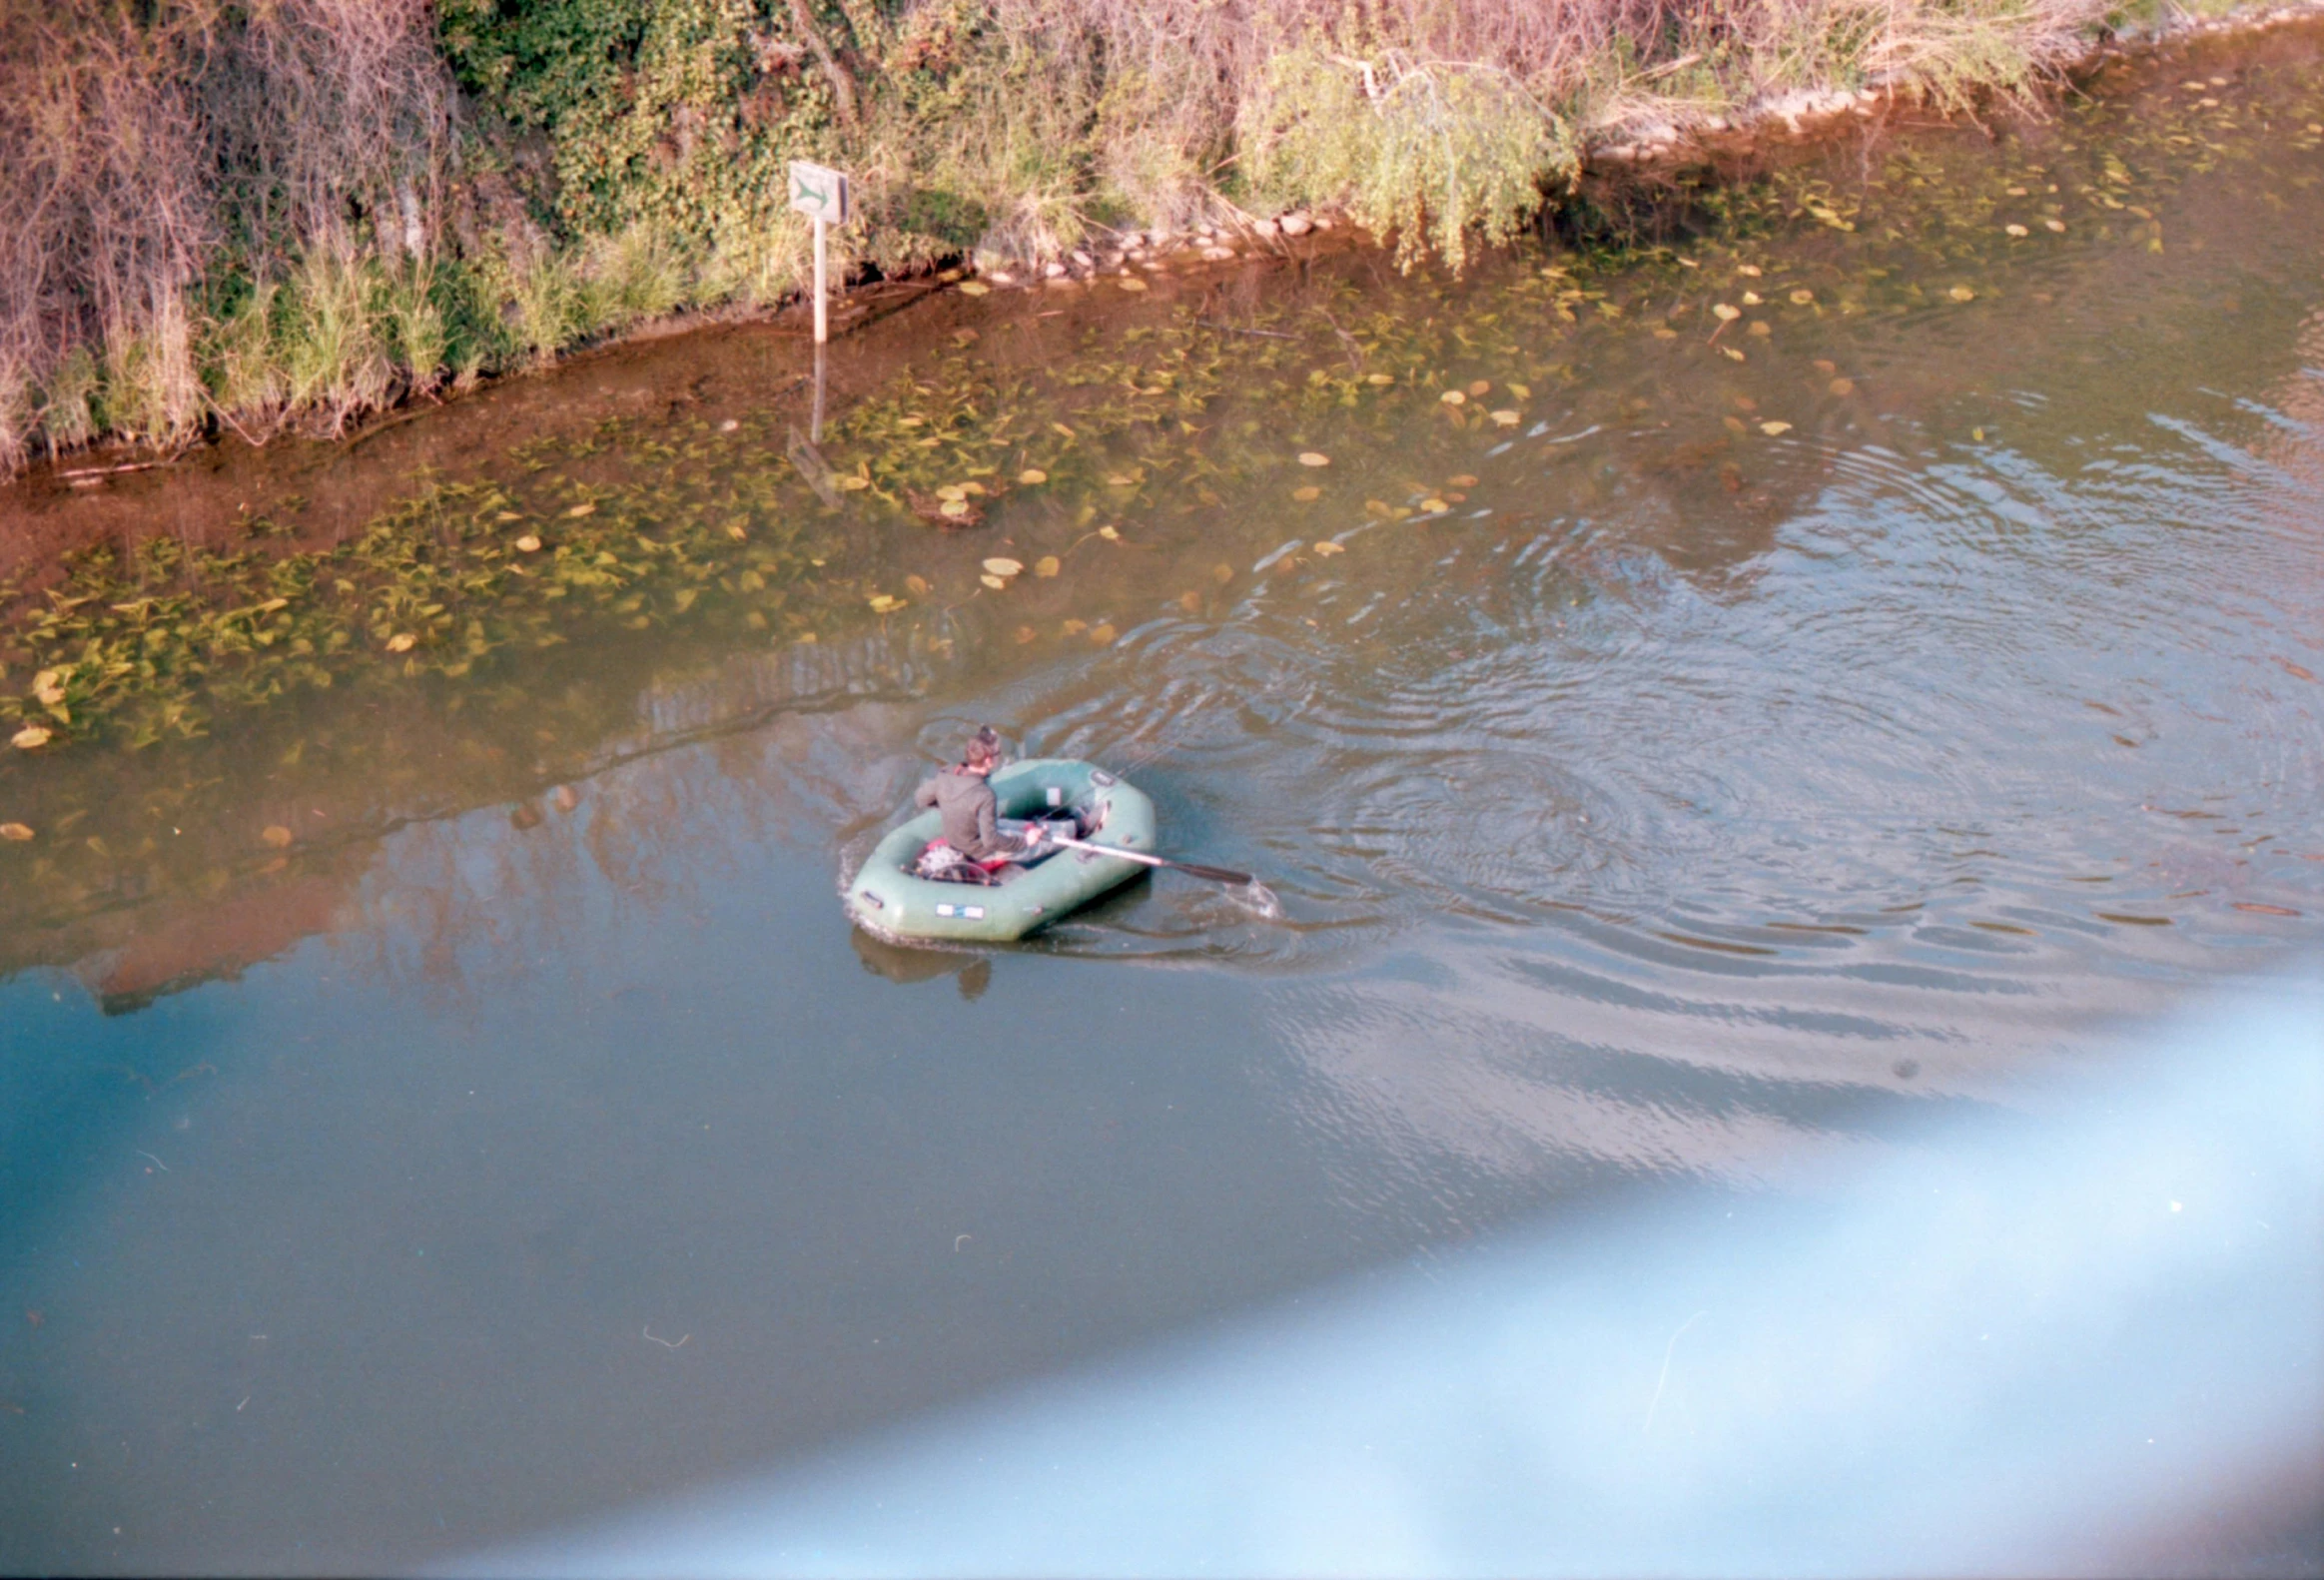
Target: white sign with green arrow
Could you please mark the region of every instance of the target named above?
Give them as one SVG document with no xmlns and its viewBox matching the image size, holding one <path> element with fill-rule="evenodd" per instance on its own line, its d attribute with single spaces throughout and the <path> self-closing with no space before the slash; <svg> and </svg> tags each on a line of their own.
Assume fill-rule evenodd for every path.
<svg viewBox="0 0 2324 1580">
<path fill-rule="evenodd" d="M 827 341 L 827 228 L 847 223 L 851 215 L 851 187 L 846 173 L 805 161 L 791 161 L 788 166 L 789 208 L 812 219 L 814 230 L 814 340 L 819 347 Z"/>
</svg>

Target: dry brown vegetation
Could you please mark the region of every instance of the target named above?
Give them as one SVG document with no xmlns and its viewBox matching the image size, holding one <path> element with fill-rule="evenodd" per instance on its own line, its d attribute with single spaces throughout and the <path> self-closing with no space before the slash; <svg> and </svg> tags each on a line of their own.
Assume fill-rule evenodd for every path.
<svg viewBox="0 0 2324 1580">
<path fill-rule="evenodd" d="M 693 304 L 779 300 L 796 278 L 800 229 L 762 189 L 793 154 L 846 160 L 861 173 L 871 223 L 848 236 L 858 255 L 895 270 L 953 251 L 1053 257 L 1102 225 L 1178 228 L 1245 210 L 1336 202 L 1405 248 L 1459 259 L 1471 239 L 1507 236 L 1572 174 L 1593 131 L 1622 120 L 1707 118 L 1786 89 L 1902 84 L 1957 104 L 1976 91 L 2022 89 L 2112 17 L 2104 0 L 0 0 L 0 473 L 108 432 L 166 448 L 223 424 L 260 439 L 289 419 L 328 430 L 406 392 L 534 360 L 631 321 Z"/>
</svg>

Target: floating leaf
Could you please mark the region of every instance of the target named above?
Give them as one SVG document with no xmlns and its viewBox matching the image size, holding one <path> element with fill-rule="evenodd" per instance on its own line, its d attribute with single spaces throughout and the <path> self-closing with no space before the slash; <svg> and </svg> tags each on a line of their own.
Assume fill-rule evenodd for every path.
<svg viewBox="0 0 2324 1580">
<path fill-rule="evenodd" d="M 1522 419 L 1518 410 L 1505 408 L 1493 410 L 1490 414 L 1491 419 L 1495 424 L 1505 426 L 1514 426 Z"/>
<path fill-rule="evenodd" d="M 1759 266 L 1748 264 L 1738 265 L 1737 273 L 1741 275 L 1752 278 L 1761 278 L 1765 271 Z"/>
<path fill-rule="evenodd" d="M 867 489 L 871 486 L 870 480 L 862 475 L 849 474 L 837 476 L 833 480 L 833 485 L 838 489 L 844 491 L 857 491 Z"/>
<path fill-rule="evenodd" d="M 989 294 L 991 287 L 982 281 L 968 280 L 962 282 L 957 288 L 962 295 L 973 297 L 979 297 Z"/>
<path fill-rule="evenodd" d="M 1448 486 L 1457 490 L 1469 489 L 1478 486 L 1479 478 L 1472 474 L 1455 474 L 1446 480 Z"/>
<path fill-rule="evenodd" d="M 1037 578 L 1055 578 L 1062 570 L 1062 562 L 1057 555 L 1045 555 L 1035 562 L 1034 571 Z"/>
<path fill-rule="evenodd" d="M 992 574 L 1004 577 L 1013 577 L 1021 574 L 1025 567 L 1019 560 L 1006 557 L 992 557 L 983 560 L 983 568 Z"/>
<path fill-rule="evenodd" d="M 1439 398 L 1442 403 L 1455 406 L 1465 404 L 1467 397 L 1464 392 L 1457 390 L 1447 390 L 1440 395 Z"/>
<path fill-rule="evenodd" d="M 1948 290 L 1947 295 L 1952 301 L 1965 303 L 1974 300 L 1976 294 L 1973 289 L 1966 286 L 1956 285 Z"/>
<path fill-rule="evenodd" d="M 32 840 L 35 836 L 34 830 L 21 822 L 0 823 L 0 840 L 12 842 L 24 842 Z"/>
<path fill-rule="evenodd" d="M 1311 467 L 1324 467 L 1330 464 L 1330 457 L 1320 452 L 1314 451 L 1306 451 L 1300 453 L 1297 458 L 1301 465 Z"/>
<path fill-rule="evenodd" d="M 2013 238 L 2026 238 L 2029 234 L 2028 228 L 2021 224 L 2011 223 L 2004 227 L 2004 233 Z"/>
<path fill-rule="evenodd" d="M 905 601 L 888 594 L 877 594 L 869 596 L 867 602 L 874 613 L 885 614 L 906 606 Z"/>
<path fill-rule="evenodd" d="M 1088 622 L 1077 618 L 1069 618 L 1062 622 L 1061 629 L 1062 634 L 1069 637 L 1086 632 L 1089 628 Z"/>
<path fill-rule="evenodd" d="M 2053 218 L 2043 220 L 2044 227 L 2054 233 L 2063 234 L 2067 228 L 2064 222 Z"/>
<path fill-rule="evenodd" d="M 1039 632 L 1031 625 L 1022 625 L 1014 632 L 1014 638 L 1019 645 L 1029 644 L 1038 638 Z"/>
<path fill-rule="evenodd" d="M 1789 301 L 1795 306 L 1808 306 L 1814 302 L 1814 293 L 1807 289 L 1796 289 L 1789 294 Z"/>
<path fill-rule="evenodd" d="M 1787 421 L 1779 420 L 1767 420 L 1759 424 L 1761 431 L 1768 436 L 1779 436 L 1792 430 L 1793 424 Z"/>
<path fill-rule="evenodd" d="M 2237 911 L 2246 913 L 2282 917 L 2299 917 L 2303 913 L 2291 908 L 2258 902 L 2233 902 L 2231 908 Z M 0 829 L 0 833 L 5 833 L 5 829 Z"/>
<path fill-rule="evenodd" d="M 1474 397 L 1481 397 L 1490 393 L 1492 387 L 1490 382 L 1482 379 L 1472 382 L 1467 388 L 1467 394 Z"/>
<path fill-rule="evenodd" d="M 1741 310 L 1729 304 L 1722 303 L 1714 305 L 1712 310 L 1715 316 L 1724 322 L 1733 322 L 1742 316 Z"/>
<path fill-rule="evenodd" d="M 1291 497 L 1297 502 L 1312 502 L 1320 498 L 1322 490 L 1318 486 L 1310 485 L 1304 485 L 1292 490 Z"/>
<path fill-rule="evenodd" d="M 1828 386 L 1831 394 L 1841 396 L 1852 395 L 1856 388 L 1852 380 L 1843 377 L 1833 379 Z"/>
<path fill-rule="evenodd" d="M 1221 562 L 1214 565 L 1210 576 L 1219 586 L 1224 586 L 1233 579 L 1234 571 L 1231 565 Z"/>
<path fill-rule="evenodd" d="M 983 585 L 994 590 L 1005 590 L 1008 584 L 1007 580 L 997 575 L 988 573 L 980 576 L 980 580 Z"/>
<path fill-rule="evenodd" d="M 948 502 L 966 499 L 966 487 L 960 484 L 943 484 L 935 490 L 937 498 Z"/>
<path fill-rule="evenodd" d="M 1121 277 L 1118 282 L 1120 289 L 1127 292 L 1140 293 L 1147 291 L 1149 287 L 1145 280 L 1135 277 Z"/>
<path fill-rule="evenodd" d="M 1098 535 L 1109 541 L 1119 541 L 1121 535 L 1116 527 L 1110 524 L 1099 528 Z"/>
<path fill-rule="evenodd" d="M 401 653 L 409 651 L 416 643 L 417 638 L 414 633 L 401 632 L 390 636 L 386 645 L 387 651 L 391 653 Z"/>
<path fill-rule="evenodd" d="M 563 512 L 566 517 L 576 519 L 586 517 L 594 513 L 597 508 L 596 502 L 590 501 L 572 507 Z"/>
<path fill-rule="evenodd" d="M 1189 590 L 1182 593 L 1177 600 L 1179 606 L 1186 614 L 1191 615 L 1199 613 L 1202 603 L 1201 595 L 1197 591 Z"/>
<path fill-rule="evenodd" d="M 1334 541 L 1325 540 L 1316 542 L 1313 546 L 1313 552 L 1320 557 L 1329 557 L 1344 552 L 1344 545 Z"/>
<path fill-rule="evenodd" d="M 1115 626 L 1109 622 L 1090 628 L 1088 635 L 1092 645 L 1105 646 L 1116 640 L 1118 634 Z"/>
<path fill-rule="evenodd" d="M 46 745 L 53 738 L 52 731 L 40 725 L 27 725 L 11 736 L 11 744 L 18 749 L 29 750 Z"/>
<path fill-rule="evenodd" d="M 66 694 L 55 670 L 44 670 L 35 675 L 33 686 L 33 693 L 37 700 L 46 706 L 54 706 L 63 702 Z"/>
<path fill-rule="evenodd" d="M 1367 376 L 1365 382 L 1369 385 L 1377 387 L 1391 386 L 1395 381 L 1392 376 L 1382 373 L 1374 373 Z"/>
<path fill-rule="evenodd" d="M 1419 507 L 1423 512 L 1433 514 L 1447 512 L 1451 506 L 1441 497 L 1430 496 L 1421 500 Z"/>
<path fill-rule="evenodd" d="M 1734 362 L 1746 362 L 1746 354 L 1739 349 L 1731 347 L 1720 348 L 1723 355 Z"/>
<path fill-rule="evenodd" d="M 1764 300 L 1756 291 L 1745 291 L 1740 298 L 1745 307 L 1763 305 Z"/>
<path fill-rule="evenodd" d="M 1046 483 L 1049 479 L 1048 472 L 1038 468 L 1027 468 L 1019 473 L 1017 480 L 1021 485 L 1036 486 Z"/>
<path fill-rule="evenodd" d="M 910 592 L 917 596 L 925 596 L 931 591 L 931 584 L 923 577 L 917 574 L 909 574 L 905 579 L 905 585 Z"/>
<path fill-rule="evenodd" d="M 959 519 L 965 518 L 971 513 L 972 507 L 965 497 L 954 497 L 943 501 L 939 508 L 941 514 L 948 518 Z"/>
<path fill-rule="evenodd" d="M 520 551 L 526 553 L 537 552 L 541 547 L 541 539 L 536 535 L 528 533 L 517 537 L 514 546 Z"/>
</svg>

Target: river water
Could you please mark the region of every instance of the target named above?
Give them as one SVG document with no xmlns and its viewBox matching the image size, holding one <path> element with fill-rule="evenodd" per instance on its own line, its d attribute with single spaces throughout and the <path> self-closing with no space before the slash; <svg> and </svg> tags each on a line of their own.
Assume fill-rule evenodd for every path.
<svg viewBox="0 0 2324 1580">
<path fill-rule="evenodd" d="M 710 520 L 812 560 L 776 603 L 728 578 L 453 678 L 392 672 L 218 712 L 200 740 L 22 755 L 0 768 L 0 814 L 36 831 L 0 858 L 0 1569 L 398 1569 L 842 1442 L 949 1402 L 1419 1261 L 1503 1223 L 1603 1213 L 1644 1193 L 1807 1190 L 1830 1164 L 1913 1144 L 1934 1116 L 2042 1107 L 2103 1064 L 2120 1025 L 2324 940 L 2324 82 L 2312 33 L 2119 68 L 2090 98 L 1994 127 L 1867 127 L 1730 187 L 1600 207 L 1632 250 L 1519 249 L 1448 281 L 1361 252 L 921 305 L 834 349 L 825 457 L 870 485 L 819 504 L 785 452 L 805 412 L 789 343 L 746 330 L 524 383 L 610 416 L 436 475 L 544 534 L 591 502 L 661 539 Z M 1094 756 L 1151 792 L 1170 851 L 1261 874 L 1281 914 L 1171 875 L 1143 881 L 1016 949 L 921 953 L 850 933 L 836 891 L 929 767 L 986 720 L 1026 753 Z M 983 525 L 939 533 L 900 502 L 982 480 Z M 381 460 L 379 505 L 429 486 Z M 679 361 L 691 395 L 627 398 Z"/>
</svg>

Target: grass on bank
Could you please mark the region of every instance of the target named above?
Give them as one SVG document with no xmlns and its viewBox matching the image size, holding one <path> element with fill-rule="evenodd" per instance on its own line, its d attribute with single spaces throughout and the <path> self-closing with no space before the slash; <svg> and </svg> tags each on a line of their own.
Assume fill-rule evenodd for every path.
<svg viewBox="0 0 2324 1580">
<path fill-rule="evenodd" d="M 163 449 L 226 428 L 260 440 L 289 426 L 326 433 L 410 395 L 528 365 L 636 322 L 682 309 L 773 304 L 795 291 L 806 259 L 805 227 L 784 208 L 781 167 L 794 156 L 842 162 L 858 174 L 862 222 L 840 237 L 848 266 L 903 272 L 951 255 L 1046 261 L 1109 227 L 1171 230 L 1289 207 L 1341 205 L 1412 259 L 1506 238 L 1571 180 L 1593 127 L 1724 115 L 1775 92 L 1893 83 L 1958 106 L 1983 91 L 2019 92 L 2121 14 L 2099 0 L 21 0 L 0 17 L 0 473 L 111 434 Z"/>
</svg>

